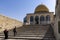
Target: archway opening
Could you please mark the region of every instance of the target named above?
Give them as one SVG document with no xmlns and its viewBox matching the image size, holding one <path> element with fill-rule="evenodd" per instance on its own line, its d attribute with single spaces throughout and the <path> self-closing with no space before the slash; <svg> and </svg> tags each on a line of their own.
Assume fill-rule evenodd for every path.
<svg viewBox="0 0 60 40">
<path fill-rule="evenodd" d="M 32 15 L 30 18 L 30 24 L 32 24 L 34 20 L 34 17 Z"/>
<path fill-rule="evenodd" d="M 27 21 L 27 17 L 24 18 L 24 23 L 28 22 Z"/>
<path fill-rule="evenodd" d="M 44 24 L 45 19 L 44 16 L 40 16 L 40 24 Z"/>
<path fill-rule="evenodd" d="M 50 16 L 48 14 L 46 17 L 46 21 L 50 21 Z"/>
<path fill-rule="evenodd" d="M 39 16 L 35 16 L 35 20 L 36 24 L 39 24 Z"/>
<path fill-rule="evenodd" d="M 46 23 L 49 24 L 50 22 L 50 16 L 48 14 L 46 17 Z"/>
</svg>

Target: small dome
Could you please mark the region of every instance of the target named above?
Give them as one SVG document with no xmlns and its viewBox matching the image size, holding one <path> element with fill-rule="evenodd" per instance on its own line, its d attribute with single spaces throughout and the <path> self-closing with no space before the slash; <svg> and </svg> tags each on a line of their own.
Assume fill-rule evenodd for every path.
<svg viewBox="0 0 60 40">
<path fill-rule="evenodd" d="M 42 5 L 38 5 L 35 10 L 35 13 L 42 12 L 49 12 L 49 10 L 45 5 L 41 4 Z"/>
</svg>

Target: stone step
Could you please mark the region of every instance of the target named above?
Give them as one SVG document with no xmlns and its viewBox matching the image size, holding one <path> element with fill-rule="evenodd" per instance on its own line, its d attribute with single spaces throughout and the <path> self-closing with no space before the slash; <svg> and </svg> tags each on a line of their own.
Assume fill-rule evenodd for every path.
<svg viewBox="0 0 60 40">
<path fill-rule="evenodd" d="M 42 40 L 57 40 L 54 38 L 45 38 Z"/>
<path fill-rule="evenodd" d="M 43 37 L 15 37 L 9 36 L 8 39 L 43 39 Z M 0 38 L 4 38 L 4 36 L 0 36 Z"/>
<path fill-rule="evenodd" d="M 44 35 L 20 35 L 18 36 L 25 37 L 44 37 Z"/>
<path fill-rule="evenodd" d="M 44 35 L 18 35 L 20 36 L 16 35 L 18 37 L 44 37 Z M 5 36 L 3 35 L 4 36 L 0 36 L 1 37 Z M 14 36 L 13 34 L 12 38 Z M 12 35 L 7 35 L 10 36 Z"/>
<path fill-rule="evenodd" d="M 44 27 L 46 26 L 30 26 L 24 27 L 26 26 L 19 28 L 17 30 L 17 34 L 14 38 L 13 34 L 13 30 L 10 30 L 9 33 L 9 39 L 43 39 L 43 38 L 47 31 L 49 26 Z M 0 33 L 0 38 L 4 38 L 4 33 Z M 3 35 L 3 36 L 2 37 L 2 35 Z"/>
<path fill-rule="evenodd" d="M 27 39 L 4 39 L 7 40 L 29 40 Z"/>
<path fill-rule="evenodd" d="M 28 39 L 8 39 L 0 38 L 0 40 L 30 40 Z"/>
</svg>

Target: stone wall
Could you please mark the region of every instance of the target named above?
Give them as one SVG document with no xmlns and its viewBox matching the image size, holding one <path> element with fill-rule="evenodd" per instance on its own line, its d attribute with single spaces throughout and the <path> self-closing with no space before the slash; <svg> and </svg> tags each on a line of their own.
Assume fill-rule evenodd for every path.
<svg viewBox="0 0 60 40">
<path fill-rule="evenodd" d="M 24 24 L 22 22 L 11 18 L 1 15 L 0 16 L 0 32 L 4 30 L 4 29 L 8 29 L 9 30 L 15 27 L 16 25 L 16 27 L 20 27 Z"/>
</svg>

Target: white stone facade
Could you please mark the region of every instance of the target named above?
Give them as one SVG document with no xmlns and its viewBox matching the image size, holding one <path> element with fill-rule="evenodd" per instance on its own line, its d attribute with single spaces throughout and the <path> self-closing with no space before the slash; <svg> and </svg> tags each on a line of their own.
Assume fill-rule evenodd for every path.
<svg viewBox="0 0 60 40">
<path fill-rule="evenodd" d="M 49 12 L 51 13 L 47 13 L 35 14 L 27 14 L 27 22 L 28 24 L 32 24 L 35 25 L 36 21 L 35 22 L 35 17 L 38 16 L 39 18 L 38 22 L 40 22 L 37 24 L 51 24 L 53 22 L 53 18 L 54 18 L 53 12 Z M 44 21 L 40 21 L 40 17 L 43 15 L 45 19 Z M 49 15 L 50 17 L 50 21 L 46 21 L 46 16 Z M 30 17 L 33 16 L 34 21 L 32 22 L 30 22 Z"/>
</svg>

